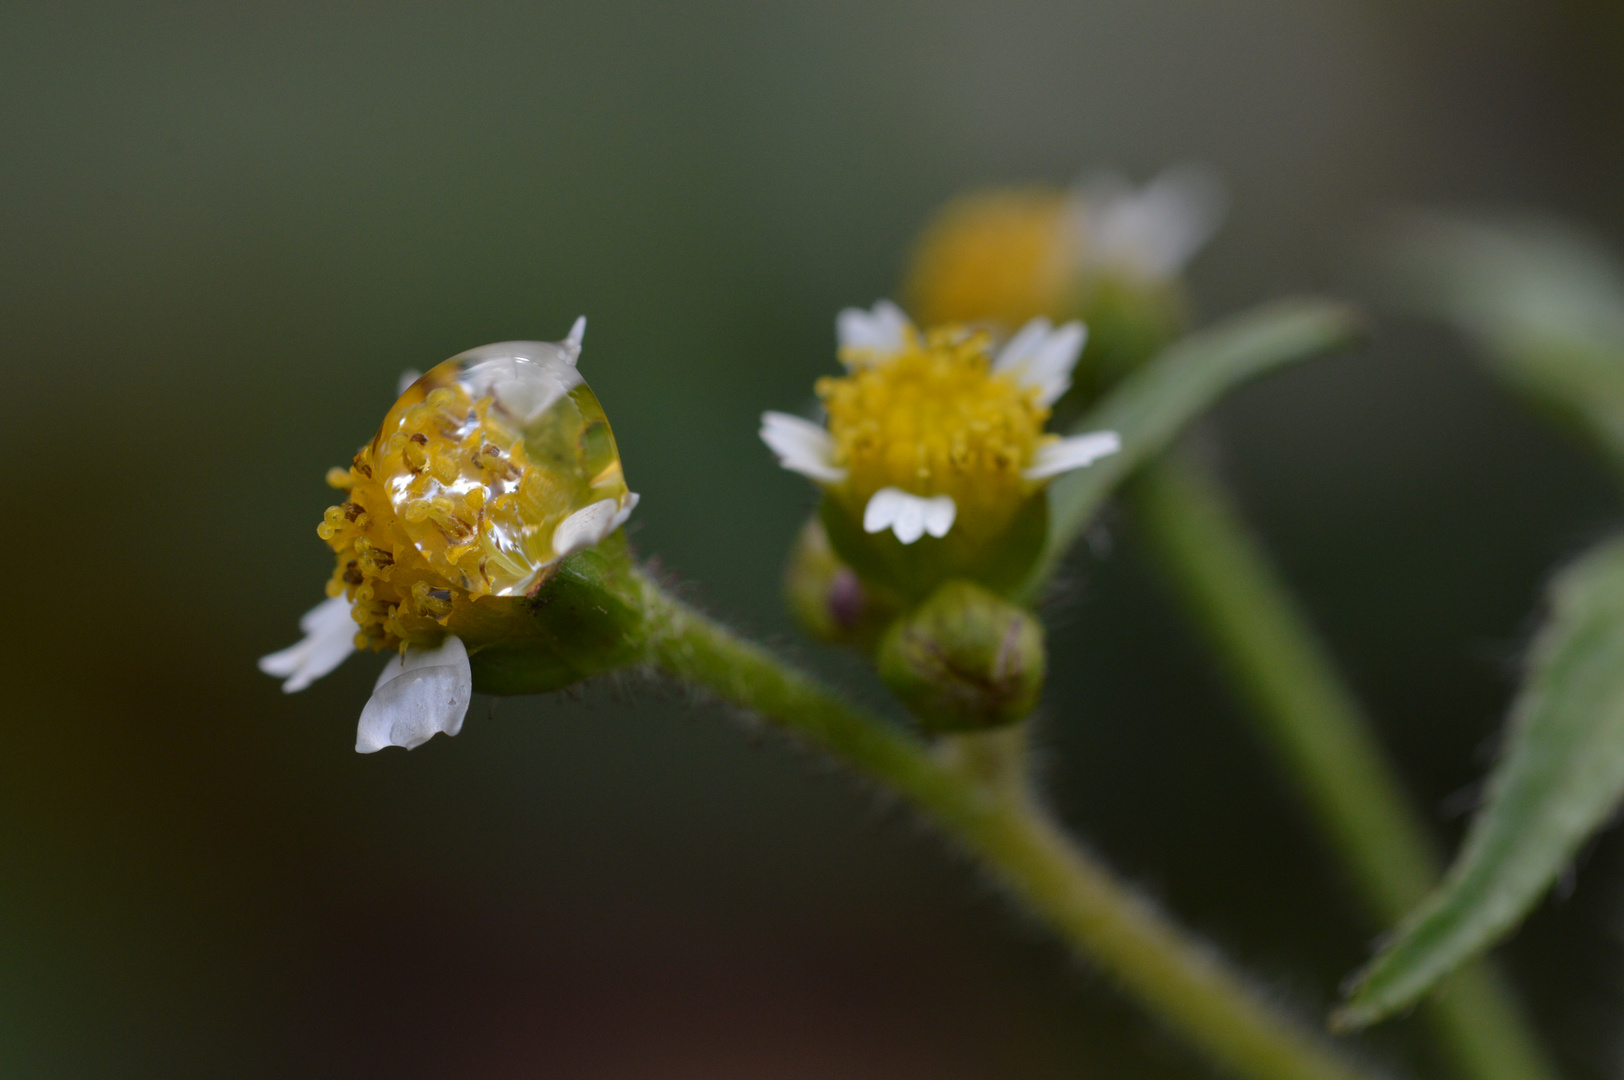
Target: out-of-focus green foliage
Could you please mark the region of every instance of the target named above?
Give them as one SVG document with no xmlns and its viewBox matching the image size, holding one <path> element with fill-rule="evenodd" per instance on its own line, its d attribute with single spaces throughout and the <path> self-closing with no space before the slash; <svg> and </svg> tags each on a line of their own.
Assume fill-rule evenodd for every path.
<svg viewBox="0 0 1624 1080">
<path fill-rule="evenodd" d="M 1555 879 L 1581 843 L 1606 822 L 1624 788 L 1624 547 L 1617 540 L 1590 554 L 1562 575 L 1552 587 L 1551 613 L 1535 645 L 1528 676 L 1512 712 L 1510 746 L 1490 778 L 1489 795 L 1446 882 L 1400 926 L 1399 933 L 1361 974 L 1337 1021 L 1352 1028 L 1372 1023 L 1418 999 L 1444 974 L 1488 947 L 1520 921 Z M 1388 266 L 1402 304 L 1455 326 L 1469 337 L 1494 374 L 1589 443 L 1616 469 L 1624 472 L 1624 276 L 1607 254 L 1584 236 L 1552 220 L 1526 216 L 1489 219 L 1421 215 L 1404 222 L 1390 239 Z"/>
<path fill-rule="evenodd" d="M 1509 747 L 1492 776 L 1486 804 L 1474 821 L 1460 856 L 1441 888 L 1407 920 L 1396 937 L 1364 972 L 1336 1021 L 1351 1028 L 1370 1024 L 1415 1001 L 1441 977 L 1512 929 L 1547 889 L 1583 841 L 1607 819 L 1624 788 L 1624 541 L 1614 540 L 1593 551 L 1560 575 L 1550 588 L 1550 615 L 1534 645 L 1527 679 L 1513 707 Z"/>
<path fill-rule="evenodd" d="M 1044 555 L 1019 594 L 1028 600 L 1038 595 L 1054 569 L 1118 485 L 1140 465 L 1165 451 L 1192 421 L 1237 387 L 1265 374 L 1349 343 L 1357 331 L 1357 318 L 1347 305 L 1316 299 L 1294 299 L 1274 303 L 1232 318 L 1172 345 L 1128 377 L 1098 405 L 1073 426 L 1073 432 L 1116 431 L 1122 439 L 1122 450 L 1086 468 L 1059 477 L 1050 488 L 1049 530 Z"/>
<path fill-rule="evenodd" d="M 1476 345 L 1494 373 L 1592 443 L 1618 471 L 1624 472 L 1624 277 L 1615 261 L 1591 240 L 1553 220 L 1529 216 L 1483 220 L 1428 215 L 1411 219 L 1397 230 L 1387 254 L 1400 302 L 1412 309 L 1443 320 L 1461 329 Z"/>
</svg>

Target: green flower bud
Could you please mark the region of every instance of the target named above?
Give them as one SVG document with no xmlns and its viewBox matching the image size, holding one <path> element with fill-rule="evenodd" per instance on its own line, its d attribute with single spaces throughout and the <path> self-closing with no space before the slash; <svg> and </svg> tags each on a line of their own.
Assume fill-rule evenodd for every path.
<svg viewBox="0 0 1624 1080">
<path fill-rule="evenodd" d="M 872 650 L 888 624 L 901 609 L 901 602 L 886 588 L 864 580 L 834 552 L 822 522 L 816 516 L 806 523 L 794 545 L 786 571 L 785 588 L 790 611 L 808 636 L 830 643 Z"/>
<path fill-rule="evenodd" d="M 942 585 L 923 603 L 894 622 L 881 641 L 877 658 L 879 673 L 889 688 L 909 707 L 926 730 L 936 733 L 982 730 L 1016 722 L 1031 713 L 1040 698 L 1046 667 L 1044 633 L 1040 621 L 1030 612 L 969 581 L 955 580 Z"/>
</svg>

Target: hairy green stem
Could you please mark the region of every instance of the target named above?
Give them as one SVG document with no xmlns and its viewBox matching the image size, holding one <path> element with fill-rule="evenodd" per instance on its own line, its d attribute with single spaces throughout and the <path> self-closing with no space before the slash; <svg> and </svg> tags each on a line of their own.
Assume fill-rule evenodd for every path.
<svg viewBox="0 0 1624 1080">
<path fill-rule="evenodd" d="M 1340 855 L 1369 912 L 1384 926 L 1399 920 L 1428 894 L 1440 875 L 1437 855 L 1428 833 L 1376 739 L 1366 717 L 1223 488 L 1199 468 L 1176 454 L 1144 467 L 1128 488 L 1129 503 L 1156 560 L 1216 653 L 1223 669 L 1244 695 L 1262 737 Z M 1488 964 L 1480 963 L 1462 970 L 1428 1002 L 1426 1011 L 1443 1050 L 1461 1080 L 1547 1080 L 1555 1076 L 1509 989 Z"/>
<path fill-rule="evenodd" d="M 1205 944 L 1187 935 L 1072 841 L 1017 783 L 982 784 L 976 778 L 981 752 L 934 754 L 928 744 L 853 706 L 816 681 L 648 583 L 645 587 L 648 657 L 654 665 L 685 683 L 705 687 L 727 702 L 747 708 L 901 796 L 929 818 L 940 831 L 999 877 L 1008 890 L 1075 950 L 1110 974 L 1121 987 L 1221 1070 L 1251 1080 L 1367 1080 L 1369 1075 L 1347 1061 L 1330 1043 L 1285 1015 Z"/>
</svg>

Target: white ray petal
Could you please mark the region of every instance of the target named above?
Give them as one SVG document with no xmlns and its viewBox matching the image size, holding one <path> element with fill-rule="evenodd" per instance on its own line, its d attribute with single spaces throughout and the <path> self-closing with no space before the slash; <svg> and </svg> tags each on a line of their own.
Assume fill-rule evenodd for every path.
<svg viewBox="0 0 1624 1080">
<path fill-rule="evenodd" d="M 1061 397 L 1071 385 L 1071 375 L 1086 343 L 1087 329 L 1081 322 L 1073 321 L 1053 330 L 1047 319 L 1040 317 L 1030 321 L 1001 349 L 992 366 L 994 371 L 1014 371 L 1022 385 L 1038 388 L 1040 404 L 1051 405 Z"/>
<path fill-rule="evenodd" d="M 1227 200 L 1221 183 L 1212 172 L 1194 165 L 1169 168 L 1137 191 L 1114 174 L 1101 174 L 1082 185 L 1078 193 L 1087 218 L 1082 242 L 1084 259 L 1097 265 L 1120 266 L 1155 279 L 1175 276 L 1216 231 L 1225 214 Z"/>
<path fill-rule="evenodd" d="M 575 365 L 581 353 L 586 325 L 586 316 L 582 315 L 575 320 L 565 339 L 559 343 L 564 358 L 570 365 Z"/>
<path fill-rule="evenodd" d="M 609 530 L 609 534 L 623 525 L 629 518 L 640 502 L 640 495 L 635 492 L 628 492 L 623 504 L 615 516 Z"/>
<path fill-rule="evenodd" d="M 406 368 L 400 374 L 397 381 L 397 397 L 404 394 L 423 374 L 414 368 Z"/>
<path fill-rule="evenodd" d="M 945 495 L 928 498 L 917 496 L 892 486 L 876 491 L 865 507 L 863 525 L 866 532 L 873 534 L 890 529 L 902 544 L 912 544 L 927 533 L 936 538 L 945 536 L 956 519 L 956 505 L 951 497 Z"/>
<path fill-rule="evenodd" d="M 950 496 L 942 495 L 924 501 L 924 530 L 930 535 L 938 539 L 946 536 L 956 519 L 956 504 Z"/>
<path fill-rule="evenodd" d="M 409 750 L 428 741 L 440 731 L 454 737 L 461 729 L 471 700 L 472 676 L 466 649 L 459 638 L 451 634 L 438 648 L 410 647 L 388 661 L 361 716 L 358 727 L 356 751 L 369 754 L 388 746 L 400 746 Z"/>
<path fill-rule="evenodd" d="M 870 366 L 882 364 L 904 349 L 915 331 L 912 322 L 898 306 L 887 300 L 879 300 L 868 312 L 858 308 L 847 308 L 838 313 L 836 324 L 838 352 L 842 361 L 857 366 Z"/>
<path fill-rule="evenodd" d="M 629 492 L 625 504 L 614 498 L 601 500 L 571 514 L 556 527 L 552 539 L 555 556 L 560 558 L 595 545 L 610 535 L 626 521 L 639 501 L 639 495 Z"/>
<path fill-rule="evenodd" d="M 992 371 L 1002 371 L 1025 364 L 1039 343 L 1049 335 L 1053 325 L 1047 318 L 1040 316 L 1030 320 L 1008 339 L 992 363 Z"/>
<path fill-rule="evenodd" d="M 794 415 L 769 411 L 762 414 L 761 439 L 777 456 L 782 467 L 824 483 L 837 483 L 845 479 L 847 471 L 832 464 L 835 447 L 834 441 L 821 426 Z"/>
<path fill-rule="evenodd" d="M 1040 449 L 1032 466 L 1023 471 L 1026 480 L 1042 480 L 1089 465 L 1100 459 L 1121 451 L 1121 441 L 1119 435 L 1111 430 L 1068 437 Z"/>
<path fill-rule="evenodd" d="M 298 622 L 304 638 L 293 646 L 261 658 L 257 664 L 263 672 L 286 680 L 281 688 L 288 693 L 300 691 L 341 664 L 354 650 L 353 640 L 358 628 L 351 615 L 351 603 L 343 594 L 326 600 L 306 613 Z"/>
</svg>

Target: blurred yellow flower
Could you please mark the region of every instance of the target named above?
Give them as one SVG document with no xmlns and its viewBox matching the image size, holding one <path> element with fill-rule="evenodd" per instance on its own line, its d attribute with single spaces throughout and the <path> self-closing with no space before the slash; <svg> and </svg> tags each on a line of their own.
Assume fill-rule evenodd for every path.
<svg viewBox="0 0 1624 1080">
<path fill-rule="evenodd" d="M 1223 214 L 1223 195 L 1217 181 L 1201 169 L 1170 169 L 1137 190 L 1115 174 L 1100 174 L 1068 189 L 1034 187 L 975 192 L 949 202 L 921 235 L 907 273 L 904 292 L 910 310 L 926 324 L 984 323 L 1007 329 L 1040 315 L 1063 318 L 1085 313 L 1090 294 L 1103 279 L 1153 285 L 1174 279 L 1215 230 Z"/>
<path fill-rule="evenodd" d="M 921 236 L 903 289 L 913 313 L 926 325 L 990 322 L 1016 326 L 1040 315 L 1054 315 L 1064 306 L 1072 272 L 1071 203 L 1064 191 L 1033 188 L 972 193 L 949 202 Z"/>
</svg>

